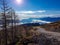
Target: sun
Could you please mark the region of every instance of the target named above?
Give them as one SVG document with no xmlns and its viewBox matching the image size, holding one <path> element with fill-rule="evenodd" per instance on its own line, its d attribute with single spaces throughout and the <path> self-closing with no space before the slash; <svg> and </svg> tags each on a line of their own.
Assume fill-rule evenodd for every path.
<svg viewBox="0 0 60 45">
<path fill-rule="evenodd" d="M 23 0 L 16 0 L 17 5 L 18 4 L 22 4 L 23 2 Z"/>
</svg>

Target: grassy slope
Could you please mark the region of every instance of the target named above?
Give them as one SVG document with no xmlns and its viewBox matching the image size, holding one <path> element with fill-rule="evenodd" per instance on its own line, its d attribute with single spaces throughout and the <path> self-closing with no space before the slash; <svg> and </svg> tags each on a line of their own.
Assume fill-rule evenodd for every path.
<svg viewBox="0 0 60 45">
<path fill-rule="evenodd" d="M 60 21 L 56 21 L 58 22 L 55 22 L 43 25 L 41 27 L 47 30 L 48 31 L 59 32 L 60 32 Z"/>
</svg>

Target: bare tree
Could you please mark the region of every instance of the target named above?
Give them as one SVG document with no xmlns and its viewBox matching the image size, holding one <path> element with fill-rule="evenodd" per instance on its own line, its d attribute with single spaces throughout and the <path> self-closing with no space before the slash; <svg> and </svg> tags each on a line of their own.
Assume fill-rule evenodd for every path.
<svg viewBox="0 0 60 45">
<path fill-rule="evenodd" d="M 9 12 L 7 13 L 9 13 L 11 17 L 10 16 L 11 20 L 11 30 L 12 40 L 12 44 L 16 42 L 16 40 L 17 34 L 16 36 L 17 29 L 16 31 L 17 27 L 17 20 L 19 20 L 16 14 L 15 13 L 14 9 L 11 8 Z"/>
<path fill-rule="evenodd" d="M 16 20 L 17 16 L 16 17 L 15 13 L 14 9 L 10 8 L 8 5 L 7 1 L 5 0 L 0 0 L 0 7 L 1 5 L 0 9 L 1 8 L 3 19 L 2 17 L 3 23 L 4 35 L 4 40 L 5 44 L 3 45 L 9 45 L 7 44 L 8 40 L 8 37 L 7 39 L 8 35 L 8 29 L 7 31 L 8 25 L 8 23 L 9 25 L 11 20 L 12 24 L 11 22 L 12 25 L 10 26 L 12 27 L 11 32 L 12 38 L 12 42 L 13 44 L 16 40 L 15 41 L 17 34 L 16 36 L 17 29 L 16 31 L 17 28 L 16 27 L 17 21 L 16 23 L 17 18 Z M 10 22 L 9 19 L 9 17 L 10 18 Z M 7 17 L 7 13 L 8 15 Z M 9 14 L 10 13 L 10 16 Z M 9 13 L 8 13 L 8 12 L 9 12 Z"/>
<path fill-rule="evenodd" d="M 9 7 L 6 1 L 7 0 L 0 0 L 1 4 L 0 2 L 1 6 L 1 10 L 3 14 L 3 18 L 4 24 L 3 23 L 4 30 L 5 32 L 4 31 L 5 35 L 4 37 L 5 39 L 5 45 L 7 45 L 7 25 L 6 14 L 9 9 Z"/>
<path fill-rule="evenodd" d="M 1 31 L 0 33 L 0 45 L 1 45 Z"/>
<path fill-rule="evenodd" d="M 13 42 L 17 41 L 16 40 L 17 34 L 17 29 L 18 31 L 17 26 L 17 21 L 20 20 L 16 18 L 18 18 L 16 14 L 15 13 L 14 9 L 10 9 L 12 10 L 12 14 L 13 16 L 12 17 L 13 21 L 12 19 L 13 24 L 12 22 L 13 30 Z M 14 25 L 14 26 L 13 27 L 13 25 Z"/>
<path fill-rule="evenodd" d="M 15 36 L 14 31 L 15 33 L 14 26 L 15 26 L 14 22 L 15 24 L 14 19 L 15 13 L 13 9 L 11 7 L 9 14 L 10 12 L 11 18 L 11 25 L 12 31 L 11 29 L 12 38 L 12 42 L 14 42 L 15 38 L 14 40 Z"/>
</svg>

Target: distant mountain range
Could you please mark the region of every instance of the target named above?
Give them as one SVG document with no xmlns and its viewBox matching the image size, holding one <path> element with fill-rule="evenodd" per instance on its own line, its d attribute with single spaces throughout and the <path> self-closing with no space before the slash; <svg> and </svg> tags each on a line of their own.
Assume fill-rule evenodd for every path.
<svg viewBox="0 0 60 45">
<path fill-rule="evenodd" d="M 55 22 L 60 20 L 60 17 L 56 18 L 58 17 L 49 18 L 51 17 L 47 17 L 43 18 L 34 18 L 24 19 L 19 22 L 22 22 L 23 24 L 28 23 L 44 23 L 42 24 L 50 22 Z M 35 22 L 33 21 L 36 20 Z M 40 21 L 39 22 L 39 20 L 40 20 Z"/>
<path fill-rule="evenodd" d="M 53 22 L 59 21 L 60 19 L 60 17 L 55 17 L 49 18 L 51 17 L 48 17 L 44 18 L 39 18 L 42 20 Z"/>
<path fill-rule="evenodd" d="M 20 20 L 13 21 L 15 22 L 23 24 L 34 23 L 45 24 L 46 23 L 55 22 L 60 20 L 60 17 L 56 18 L 58 17 L 49 18 L 51 17 L 47 17 L 43 18 L 31 18 L 25 19 L 18 21 Z M 12 23 L 11 19 L 9 22 L 8 20 L 8 23 Z M 0 24 L 1 26 L 2 22 L 0 19 Z"/>
<path fill-rule="evenodd" d="M 40 26 L 40 24 L 38 23 L 29 23 L 25 24 L 21 24 L 24 26 Z"/>
</svg>

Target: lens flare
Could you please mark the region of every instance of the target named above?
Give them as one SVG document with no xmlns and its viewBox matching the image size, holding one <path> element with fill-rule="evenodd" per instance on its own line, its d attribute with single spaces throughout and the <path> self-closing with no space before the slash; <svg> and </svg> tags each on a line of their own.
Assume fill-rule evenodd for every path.
<svg viewBox="0 0 60 45">
<path fill-rule="evenodd" d="M 17 5 L 18 4 L 22 4 L 23 2 L 23 0 L 16 0 Z"/>
</svg>

